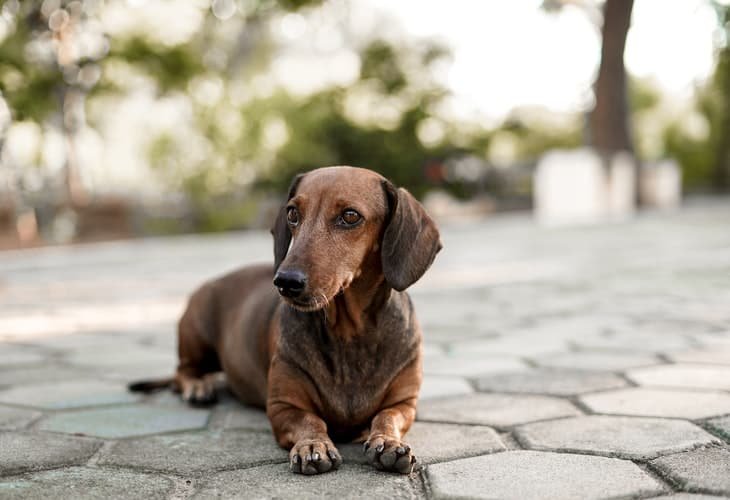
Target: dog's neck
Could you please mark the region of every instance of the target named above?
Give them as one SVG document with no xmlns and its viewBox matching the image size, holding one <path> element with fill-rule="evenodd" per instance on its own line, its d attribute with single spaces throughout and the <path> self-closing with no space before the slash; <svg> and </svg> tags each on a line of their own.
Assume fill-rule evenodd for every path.
<svg viewBox="0 0 730 500">
<path fill-rule="evenodd" d="M 324 310 L 327 328 L 333 334 L 345 340 L 349 340 L 366 332 L 373 320 L 376 312 L 382 309 L 383 305 L 389 300 L 392 289 L 387 283 L 380 269 L 379 259 L 378 262 L 369 264 L 369 269 L 375 269 L 377 272 L 363 273 L 358 277 L 354 279 L 349 286 L 331 300 Z"/>
</svg>

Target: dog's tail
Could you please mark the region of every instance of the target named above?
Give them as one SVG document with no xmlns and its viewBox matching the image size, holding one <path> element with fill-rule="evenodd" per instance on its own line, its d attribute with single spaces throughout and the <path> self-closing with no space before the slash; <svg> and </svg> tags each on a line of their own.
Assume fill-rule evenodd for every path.
<svg viewBox="0 0 730 500">
<path fill-rule="evenodd" d="M 148 393 L 170 388 L 173 388 L 174 381 L 174 377 L 169 377 L 169 378 L 150 380 L 145 380 L 129 383 L 127 389 L 133 392 L 141 392 Z"/>
</svg>

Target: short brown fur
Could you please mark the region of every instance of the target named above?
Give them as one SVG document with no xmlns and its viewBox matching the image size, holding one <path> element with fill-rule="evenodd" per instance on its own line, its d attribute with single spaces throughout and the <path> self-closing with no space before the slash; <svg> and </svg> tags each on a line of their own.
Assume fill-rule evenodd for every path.
<svg viewBox="0 0 730 500">
<path fill-rule="evenodd" d="M 365 441 L 365 453 L 375 468 L 405 473 L 411 470 L 416 459 L 403 439 L 414 419 L 421 380 L 421 333 L 409 296 L 403 291 L 427 270 L 441 247 L 438 230 L 421 205 L 411 195 L 372 171 L 350 167 L 327 167 L 296 177 L 274 227 L 275 265 L 249 266 L 202 285 L 192 296 L 179 324 L 179 366 L 172 384 L 191 404 L 206 404 L 215 400 L 214 375 L 222 369 L 232 392 L 244 403 L 265 408 L 278 443 L 290 451 L 290 469 L 309 475 L 339 467 L 341 458 L 331 439 Z M 280 297 L 272 283 L 275 272 L 294 269 L 304 272 L 307 278 L 305 291 L 298 298 Z M 348 209 L 356 210 L 363 218 L 353 227 L 338 226 L 342 212 Z M 135 391 L 159 388 L 164 381 L 133 384 Z M 287 221 L 288 211 L 295 208 L 298 218 L 296 226 Z"/>
</svg>

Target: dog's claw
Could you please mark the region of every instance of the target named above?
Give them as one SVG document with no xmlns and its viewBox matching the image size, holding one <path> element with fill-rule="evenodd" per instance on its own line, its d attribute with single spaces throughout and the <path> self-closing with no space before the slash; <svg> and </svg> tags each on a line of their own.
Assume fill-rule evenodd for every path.
<svg viewBox="0 0 730 500">
<path fill-rule="evenodd" d="M 338 468 L 342 462 L 342 460 L 337 450 L 329 439 L 305 439 L 296 443 L 290 452 L 292 466 L 290 468 L 293 472 L 308 475 L 319 474 Z"/>
<path fill-rule="evenodd" d="M 401 443 L 400 440 L 381 435 L 378 435 L 368 440 L 365 444 L 364 448 L 365 454 L 368 460 L 376 469 L 402 473 L 406 474 L 411 472 L 414 466 L 417 461 L 415 456 L 411 454 L 411 447 L 405 443 Z"/>
</svg>

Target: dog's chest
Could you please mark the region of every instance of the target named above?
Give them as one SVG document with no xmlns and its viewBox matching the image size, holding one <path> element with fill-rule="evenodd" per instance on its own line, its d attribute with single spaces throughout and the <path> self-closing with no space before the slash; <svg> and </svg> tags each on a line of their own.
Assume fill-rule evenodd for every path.
<svg viewBox="0 0 730 500">
<path fill-rule="evenodd" d="M 405 364 L 406 360 L 404 354 L 392 352 L 385 346 L 376 346 L 349 344 L 345 346 L 337 346 L 333 349 L 320 350 L 319 355 L 312 364 L 312 376 L 317 378 L 320 396 L 325 411 L 332 420 L 353 423 L 369 418 L 378 408 L 392 380 Z"/>
</svg>

